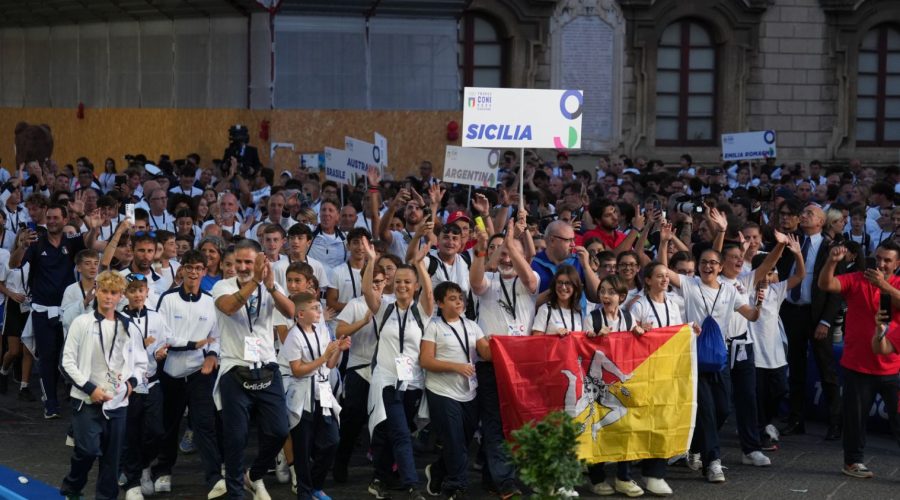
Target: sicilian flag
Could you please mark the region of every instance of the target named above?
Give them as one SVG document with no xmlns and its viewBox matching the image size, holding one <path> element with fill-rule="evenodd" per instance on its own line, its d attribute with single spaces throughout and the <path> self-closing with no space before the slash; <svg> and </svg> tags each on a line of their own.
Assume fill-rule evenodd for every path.
<svg viewBox="0 0 900 500">
<path fill-rule="evenodd" d="M 491 337 L 491 347 L 497 379 L 505 435 L 531 421 L 538 421 L 552 411 L 563 410 L 574 418 L 580 429 L 578 455 L 590 463 L 672 457 L 687 451 L 692 436 L 696 407 L 696 386 L 697 374 L 695 337 L 689 325 L 682 325 L 652 330 L 639 337 L 627 332 L 617 332 L 604 337 L 589 338 L 580 332 L 565 337 L 547 336 L 518 337 L 496 336 Z"/>
</svg>

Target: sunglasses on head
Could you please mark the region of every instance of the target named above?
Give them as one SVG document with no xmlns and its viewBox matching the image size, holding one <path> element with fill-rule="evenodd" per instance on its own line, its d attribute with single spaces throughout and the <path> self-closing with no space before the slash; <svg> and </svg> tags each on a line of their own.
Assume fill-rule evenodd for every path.
<svg viewBox="0 0 900 500">
<path fill-rule="evenodd" d="M 156 238 L 157 235 L 155 231 L 136 231 L 134 234 L 135 237 L 142 237 L 146 235 L 152 238 Z"/>
<path fill-rule="evenodd" d="M 126 280 L 130 283 L 137 281 L 143 282 L 148 280 L 147 279 L 145 275 L 140 273 L 132 273 L 126 276 Z"/>
</svg>

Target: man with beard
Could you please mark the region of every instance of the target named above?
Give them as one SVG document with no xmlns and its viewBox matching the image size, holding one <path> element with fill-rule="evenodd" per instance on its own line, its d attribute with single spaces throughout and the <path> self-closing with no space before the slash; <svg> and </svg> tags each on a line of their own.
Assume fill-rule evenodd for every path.
<svg viewBox="0 0 900 500">
<path fill-rule="evenodd" d="M 160 289 L 159 283 L 163 284 L 167 283 L 163 278 L 152 269 L 152 265 L 155 257 L 157 244 L 154 232 L 136 231 L 130 241 L 132 248 L 133 258 L 129 267 L 120 271 L 119 274 L 125 277 L 133 273 L 142 275 L 146 278 L 149 289 L 146 303 L 155 306 L 161 294 L 165 292 L 165 288 Z"/>
<path fill-rule="evenodd" d="M 506 236 L 489 237 L 484 231 L 478 231 L 476 249 L 469 275 L 472 290 L 479 300 L 480 308 L 478 323 L 487 338 L 494 335 L 526 336 L 530 334 L 536 309 L 536 297 L 540 279 L 537 272 L 531 269 L 525 259 L 521 243 L 515 236 L 512 224 L 509 224 Z M 492 362 L 479 360 L 476 364 L 478 383 L 478 392 L 477 396 L 483 436 L 483 444 L 486 461 L 483 471 L 487 484 L 493 484 L 504 499 L 518 491 L 515 485 L 515 471 L 505 449 L 495 372 Z M 497 271 L 488 272 L 494 265 Z"/>
<path fill-rule="evenodd" d="M 36 231 L 28 230 L 18 236 L 16 249 L 11 253 L 9 265 L 11 269 L 18 268 L 24 263 L 29 263 L 31 271 L 29 276 L 32 306 L 32 322 L 42 387 L 44 391 L 44 417 L 48 419 L 59 418 L 59 407 L 56 384 L 59 373 L 58 368 L 64 340 L 60 314 L 60 306 L 65 288 L 75 282 L 74 268 L 76 255 L 82 250 L 93 247 L 101 222 L 98 210 L 87 218 L 83 211 L 84 205 L 79 196 L 77 201 L 69 203 L 76 215 L 85 222 L 90 229 L 85 235 L 63 238 L 63 228 L 68 218 L 68 210 L 63 205 L 53 204 L 46 211 L 46 233 L 41 235 Z"/>
<path fill-rule="evenodd" d="M 596 198 L 590 201 L 588 211 L 596 227 L 582 235 L 585 241 L 593 237 L 599 238 L 607 248 L 617 254 L 632 248 L 642 228 L 635 228 L 628 234 L 618 230 L 619 224 L 619 210 L 615 202 L 607 198 Z"/>
<path fill-rule="evenodd" d="M 288 319 L 294 316 L 294 305 L 275 281 L 271 265 L 257 243 L 251 240 L 242 240 L 235 245 L 235 264 L 237 276 L 219 281 L 212 290 L 217 310 L 218 326 L 221 333 L 221 364 L 215 396 L 218 407 L 222 410 L 227 492 L 231 498 L 241 498 L 244 486 L 253 493 L 255 498 L 268 498 L 263 478 L 284 444 L 289 430 L 282 378 L 276 358 L 273 335 L 273 321 L 275 308 Z M 250 415 L 255 412 L 258 418 L 258 455 L 246 473 L 242 474 L 244 452 L 247 444 Z"/>
</svg>

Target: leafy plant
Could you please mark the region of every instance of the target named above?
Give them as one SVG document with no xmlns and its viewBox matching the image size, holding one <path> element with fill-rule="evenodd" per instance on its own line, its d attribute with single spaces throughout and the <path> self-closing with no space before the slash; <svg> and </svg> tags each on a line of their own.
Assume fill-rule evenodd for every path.
<svg viewBox="0 0 900 500">
<path fill-rule="evenodd" d="M 536 493 L 532 498 L 541 499 L 553 499 L 578 497 L 575 487 L 581 483 L 585 464 L 577 455 L 578 428 L 572 418 L 564 412 L 558 411 L 547 415 L 538 423 L 531 422 L 511 433 L 511 442 L 507 444 L 514 463 L 518 469 L 521 480 Z"/>
</svg>

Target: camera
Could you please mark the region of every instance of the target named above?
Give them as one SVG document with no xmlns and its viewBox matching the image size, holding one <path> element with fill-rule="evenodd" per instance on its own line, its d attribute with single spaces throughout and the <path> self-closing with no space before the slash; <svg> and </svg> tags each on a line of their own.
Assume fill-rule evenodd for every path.
<svg viewBox="0 0 900 500">
<path fill-rule="evenodd" d="M 772 201 L 774 198 L 774 191 L 771 186 L 765 185 L 759 186 L 753 186 L 748 189 L 748 196 L 752 199 L 759 202 L 768 201 Z"/>
<path fill-rule="evenodd" d="M 249 130 L 244 125 L 236 124 L 229 128 L 228 132 L 229 140 L 229 145 L 223 156 L 222 167 L 223 173 L 227 173 L 227 169 L 230 168 L 230 160 L 232 157 L 237 159 L 237 174 L 246 179 L 252 179 L 256 174 L 258 169 L 258 165 L 248 164 L 243 161 L 243 152 L 246 146 L 249 142 Z"/>
<path fill-rule="evenodd" d="M 706 208 L 702 197 L 698 196 L 694 197 L 684 196 L 686 197 L 679 197 L 672 208 L 677 212 L 689 215 L 696 214 L 702 214 L 705 212 Z"/>
</svg>

